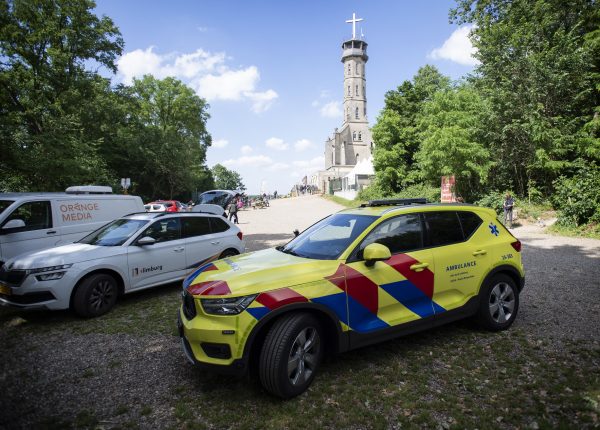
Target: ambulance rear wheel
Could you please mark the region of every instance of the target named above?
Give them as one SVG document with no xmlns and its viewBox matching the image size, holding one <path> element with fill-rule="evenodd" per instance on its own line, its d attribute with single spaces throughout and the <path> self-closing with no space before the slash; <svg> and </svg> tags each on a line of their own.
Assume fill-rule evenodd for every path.
<svg viewBox="0 0 600 430">
<path fill-rule="evenodd" d="M 261 383 L 265 389 L 275 396 L 287 399 L 303 393 L 312 383 L 323 356 L 323 340 L 321 327 L 317 319 L 308 313 L 295 313 L 280 317 L 269 330 L 263 344 L 259 362 L 259 374 Z"/>
<path fill-rule="evenodd" d="M 117 282 L 112 276 L 102 273 L 98 273 L 85 278 L 78 286 L 73 299 L 73 307 L 76 313 L 81 316 L 86 318 L 95 317 L 105 314 L 114 307 L 118 296 L 118 286 Z"/>
</svg>

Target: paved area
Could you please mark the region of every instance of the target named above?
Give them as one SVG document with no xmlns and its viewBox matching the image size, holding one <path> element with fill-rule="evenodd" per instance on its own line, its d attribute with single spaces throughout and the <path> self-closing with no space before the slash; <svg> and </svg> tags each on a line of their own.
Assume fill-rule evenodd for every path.
<svg viewBox="0 0 600 430">
<path fill-rule="evenodd" d="M 240 227 L 244 234 L 248 251 L 253 251 L 283 244 L 293 238 L 293 229 L 302 231 L 317 221 L 344 208 L 339 205 L 316 195 L 308 195 L 294 198 L 282 198 L 270 201 L 270 206 L 263 209 L 244 209 L 238 213 Z"/>
</svg>

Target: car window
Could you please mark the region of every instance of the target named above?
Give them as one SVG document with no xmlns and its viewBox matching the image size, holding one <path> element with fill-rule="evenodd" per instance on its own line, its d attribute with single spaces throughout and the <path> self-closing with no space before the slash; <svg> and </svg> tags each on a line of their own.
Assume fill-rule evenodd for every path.
<svg viewBox="0 0 600 430">
<path fill-rule="evenodd" d="M 358 258 L 362 258 L 362 252 L 366 246 L 372 243 L 378 243 L 384 245 L 389 248 L 392 254 L 423 248 L 423 241 L 422 228 L 419 214 L 406 214 L 384 221 L 373 229 L 367 236 L 361 244 L 359 250 Z"/>
<path fill-rule="evenodd" d="M 476 231 L 481 224 L 482 220 L 478 215 L 472 212 L 466 211 L 459 211 L 458 214 L 462 227 L 464 235 L 466 239 L 470 238 L 472 234 Z"/>
<path fill-rule="evenodd" d="M 15 202 L 11 200 L 0 200 L 0 214 L 8 207 L 13 203 Z"/>
<path fill-rule="evenodd" d="M 218 205 L 225 208 L 232 196 L 230 193 L 224 192 L 207 192 L 200 195 L 199 200 L 196 204 L 213 204 Z"/>
<path fill-rule="evenodd" d="M 181 233 L 180 218 L 171 218 L 159 219 L 149 226 L 140 237 L 151 237 L 155 239 L 157 243 L 181 239 Z"/>
<path fill-rule="evenodd" d="M 131 237 L 144 226 L 149 222 L 146 220 L 122 219 L 118 219 L 89 234 L 78 242 L 81 243 L 98 246 L 119 246 L 126 242 Z"/>
<path fill-rule="evenodd" d="M 173 205 L 173 203 L 165 203 L 164 206 L 168 208 L 172 207 Z"/>
<path fill-rule="evenodd" d="M 205 235 L 211 233 L 210 225 L 208 217 L 183 217 L 182 222 L 183 238 L 192 237 Z"/>
<path fill-rule="evenodd" d="M 438 212 L 427 212 L 423 213 L 428 230 L 429 246 L 441 246 L 461 242 L 464 240 L 463 232 L 456 212 L 452 211 L 442 211 Z"/>
<path fill-rule="evenodd" d="M 11 220 L 16 219 L 22 220 L 26 226 L 17 228 L 14 230 L 23 231 L 28 231 L 51 228 L 52 226 L 52 221 L 51 206 L 49 201 L 36 201 L 32 202 L 28 202 L 21 205 L 10 214 L 5 221 L 4 224 Z"/>
<path fill-rule="evenodd" d="M 162 205 L 156 204 L 157 205 L 153 205 L 152 208 L 153 210 L 158 211 L 162 209 L 164 209 Z"/>
<path fill-rule="evenodd" d="M 297 237 L 280 249 L 283 252 L 302 257 L 316 259 L 323 259 L 328 260 L 337 259 L 367 227 L 373 223 L 377 218 L 373 216 L 348 214 L 335 214 L 320 221 L 309 228 Z"/>
<path fill-rule="evenodd" d="M 212 233 L 218 233 L 222 232 L 227 231 L 230 227 L 223 219 L 215 217 L 210 217 L 210 219 L 211 229 Z"/>
</svg>

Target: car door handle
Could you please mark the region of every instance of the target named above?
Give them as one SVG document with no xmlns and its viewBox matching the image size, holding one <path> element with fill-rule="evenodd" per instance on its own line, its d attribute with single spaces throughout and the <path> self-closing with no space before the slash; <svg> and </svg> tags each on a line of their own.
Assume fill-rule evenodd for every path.
<svg viewBox="0 0 600 430">
<path fill-rule="evenodd" d="M 185 248 L 183 247 L 178 247 L 180 248 L 176 248 L 175 247 L 174 252 L 180 252 L 184 251 Z"/>
<path fill-rule="evenodd" d="M 46 235 L 47 233 L 47 235 L 56 234 L 56 231 L 47 231 Z"/>
<path fill-rule="evenodd" d="M 471 254 L 474 256 L 486 255 L 487 253 L 487 251 L 485 250 L 479 250 L 475 251 Z"/>
<path fill-rule="evenodd" d="M 219 241 L 211 241 L 211 244 L 216 245 L 217 245 L 221 242 Z"/>
<path fill-rule="evenodd" d="M 410 269 L 417 272 L 421 272 L 422 271 L 430 265 L 427 263 L 418 263 L 410 266 Z"/>
</svg>

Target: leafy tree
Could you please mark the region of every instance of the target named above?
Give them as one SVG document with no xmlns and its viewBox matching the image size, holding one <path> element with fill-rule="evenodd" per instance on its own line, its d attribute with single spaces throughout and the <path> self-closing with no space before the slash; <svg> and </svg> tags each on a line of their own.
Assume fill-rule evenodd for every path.
<svg viewBox="0 0 600 430">
<path fill-rule="evenodd" d="M 108 17 L 99 18 L 90 11 L 95 7 L 94 1 L 38 0 L 8 0 L 0 3 L 0 142 L 1 146 L 0 173 L 3 187 L 12 187 L 17 184 L 19 189 L 57 190 L 76 183 L 97 182 L 107 183 L 111 180 L 106 164 L 97 153 L 102 140 L 98 128 L 86 126 L 98 122 L 93 118 L 84 118 L 98 98 L 104 96 L 109 89 L 108 80 L 86 70 L 86 64 L 94 63 L 115 72 L 115 58 L 122 53 L 123 41 L 118 30 Z"/>
<path fill-rule="evenodd" d="M 211 170 L 214 178 L 215 184 L 215 189 L 236 190 L 242 190 L 242 191 L 246 189 L 242 181 L 240 174 L 234 171 L 228 169 L 220 164 L 216 164 Z"/>
<path fill-rule="evenodd" d="M 489 152 L 481 142 L 483 117 L 486 110 L 485 103 L 474 89 L 469 86 L 462 86 L 455 89 L 449 89 L 436 92 L 430 101 L 424 103 L 419 122 L 419 126 L 422 131 L 420 135 L 422 142 L 419 150 L 416 156 L 421 174 L 433 184 L 439 184 L 441 175 L 455 175 L 457 194 L 471 200 L 478 192 L 487 179 L 489 170 L 493 165 Z"/>
<path fill-rule="evenodd" d="M 418 118 L 421 113 L 424 102 L 430 99 L 438 90 L 449 87 L 450 83 L 448 78 L 440 74 L 435 67 L 428 65 L 419 69 L 412 81 L 405 81 L 396 90 L 388 91 L 385 96 L 385 106 L 372 130 L 375 144 L 374 155 L 374 166 L 377 176 L 378 186 L 385 192 L 396 192 L 415 181 L 418 177 L 414 158 L 419 148 L 420 142 L 418 124 Z"/>
<path fill-rule="evenodd" d="M 540 184 L 547 193 L 551 192 L 553 179 L 567 171 L 574 160 L 582 156 L 589 160 L 598 157 L 598 128 L 587 129 L 583 126 L 592 120 L 595 108 L 599 105 L 599 94 L 595 85 L 600 55 L 599 44 L 586 38 L 587 34 L 598 28 L 599 18 L 597 1 L 590 0 L 459 0 L 457 7 L 451 13 L 451 19 L 458 23 L 470 22 L 475 24 L 471 40 L 478 49 L 476 56 L 481 63 L 477 69 L 476 85 L 480 93 L 490 104 L 488 148 L 499 157 L 492 176 L 496 188 L 511 187 L 524 196 L 530 184 Z"/>
<path fill-rule="evenodd" d="M 115 133 L 103 145 L 102 152 L 110 168 L 116 172 L 119 177 L 131 177 L 135 187 L 133 191 L 147 198 L 172 198 L 179 197 L 187 199 L 193 191 L 201 190 L 212 185 L 211 177 L 205 166 L 206 148 L 211 144 L 211 137 L 206 128 L 206 122 L 209 117 L 207 103 L 179 80 L 172 78 L 166 78 L 161 81 L 147 74 L 141 79 L 134 79 L 132 87 L 120 87 L 112 105 L 121 103 L 115 118 L 118 122 Z"/>
</svg>

